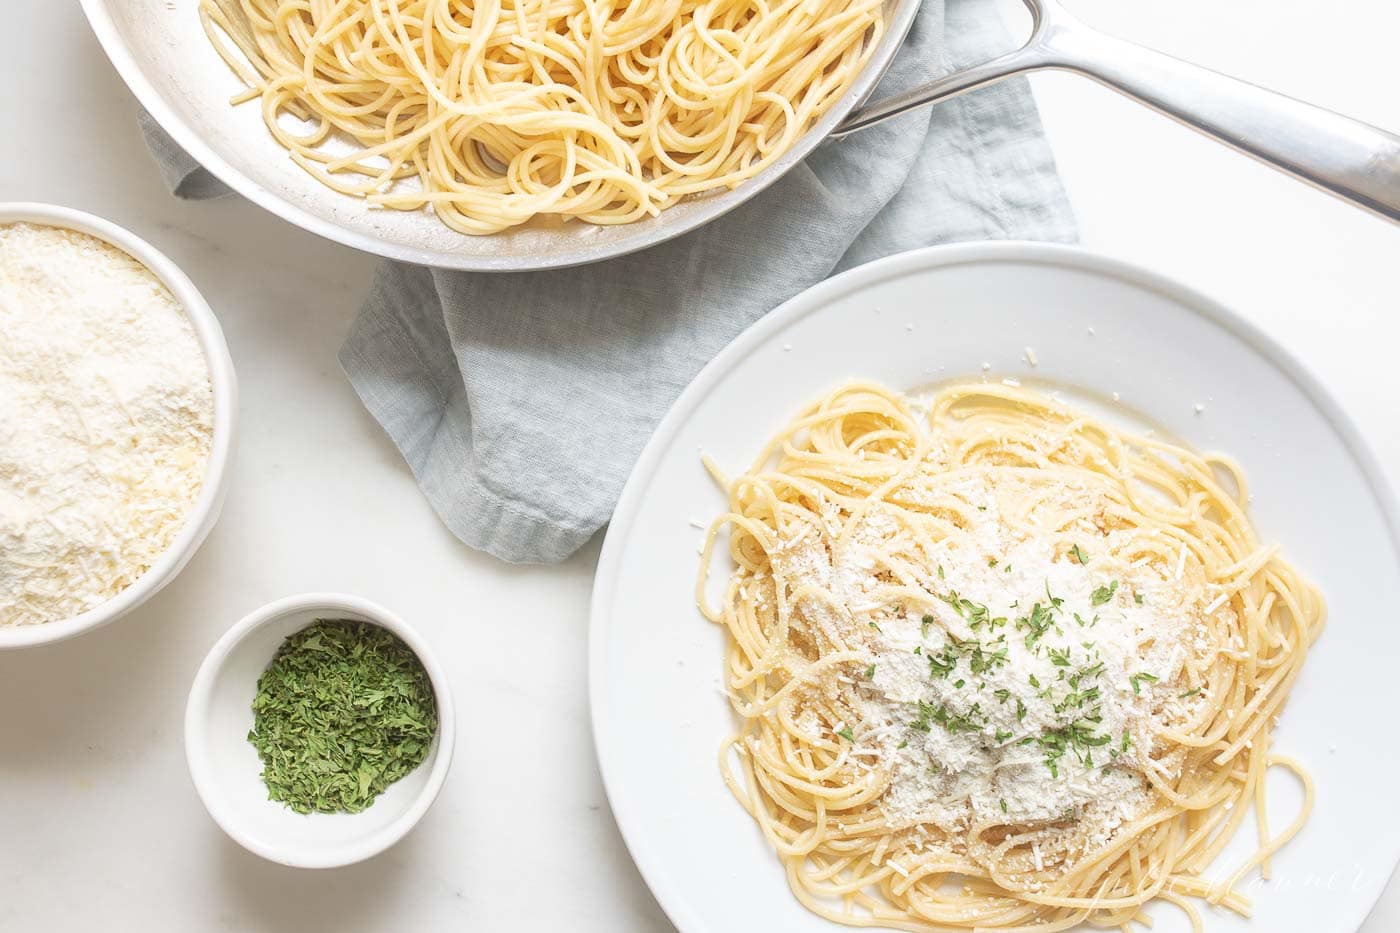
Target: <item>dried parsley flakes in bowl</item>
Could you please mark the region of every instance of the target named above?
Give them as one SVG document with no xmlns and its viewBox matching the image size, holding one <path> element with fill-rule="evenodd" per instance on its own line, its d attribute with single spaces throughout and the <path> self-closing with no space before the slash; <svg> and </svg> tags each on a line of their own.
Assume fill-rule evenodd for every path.
<svg viewBox="0 0 1400 933">
<path fill-rule="evenodd" d="M 194 786 L 211 817 L 231 838 L 253 853 L 282 865 L 330 869 L 373 857 L 401 840 L 426 815 L 444 786 L 454 753 L 456 721 L 449 679 L 430 642 L 402 619 L 373 602 L 348 594 L 319 592 L 287 597 L 264 606 L 235 623 L 211 648 L 192 683 L 184 724 L 186 758 Z"/>
<path fill-rule="evenodd" d="M 433 687 L 419 658 L 397 635 L 375 624 L 344 619 L 319 619 L 286 639 L 258 680 L 253 704 L 254 724 L 247 737 L 258 752 L 269 799 L 282 802 L 298 813 L 358 813 L 368 808 L 385 789 L 417 768 L 424 761 L 438 726 Z"/>
</svg>

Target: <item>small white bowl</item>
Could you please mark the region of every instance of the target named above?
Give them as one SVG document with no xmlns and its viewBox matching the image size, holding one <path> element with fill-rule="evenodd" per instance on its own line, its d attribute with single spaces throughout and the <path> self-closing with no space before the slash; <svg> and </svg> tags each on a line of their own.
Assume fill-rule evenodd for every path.
<svg viewBox="0 0 1400 933">
<path fill-rule="evenodd" d="M 0 627 L 0 650 L 56 642 L 112 622 L 139 606 L 172 580 L 183 569 L 215 525 L 225 498 L 227 470 L 234 442 L 237 405 L 237 386 L 232 362 L 218 319 L 188 277 L 168 258 L 136 235 L 101 218 L 65 207 L 34 203 L 0 203 L 0 225 L 23 223 L 64 228 L 92 235 L 122 250 L 147 267 L 164 283 L 190 320 L 205 357 L 210 376 L 214 408 L 212 446 L 201 490 L 182 528 L 166 551 L 137 581 L 116 596 L 76 616 L 43 624 Z"/>
<path fill-rule="evenodd" d="M 226 833 L 246 849 L 269 860 L 293 867 L 326 868 L 348 865 L 371 857 L 399 842 L 428 810 L 442 787 L 452 759 L 456 720 L 445 674 L 426 643 L 412 628 L 380 606 L 351 595 L 312 593 L 282 599 L 261 608 L 238 622 L 215 644 L 198 671 L 190 693 L 185 720 L 186 759 L 196 789 L 210 815 Z M 439 726 L 426 758 L 418 768 L 386 789 L 367 810 L 354 814 L 298 814 L 280 802 L 270 800 L 261 777 L 262 762 L 247 736 L 253 725 L 252 703 L 258 679 L 285 638 L 319 619 L 349 619 L 377 624 L 396 634 L 419 658 L 433 685 Z"/>
</svg>

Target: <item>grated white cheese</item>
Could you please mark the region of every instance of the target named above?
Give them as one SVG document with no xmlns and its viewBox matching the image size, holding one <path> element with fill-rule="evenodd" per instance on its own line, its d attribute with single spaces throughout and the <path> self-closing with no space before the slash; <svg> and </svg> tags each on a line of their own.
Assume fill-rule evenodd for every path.
<svg viewBox="0 0 1400 933">
<path fill-rule="evenodd" d="M 0 227 L 0 625 L 37 624 L 72 617 L 116 595 L 140 577 L 172 542 L 198 493 L 211 446 L 213 402 L 207 365 L 188 318 L 157 277 L 127 254 L 89 235 L 51 227 L 17 224 Z"/>
<path fill-rule="evenodd" d="M 881 596 L 889 585 L 881 555 L 907 551 L 909 531 L 879 506 L 862 516 L 833 554 L 830 535 L 808 526 L 790 530 L 773 562 L 786 575 L 831 590 L 844 612 L 812 600 L 802 607 L 809 620 L 835 640 L 849 638 L 850 627 L 870 631 L 872 674 L 861 683 L 853 753 L 878 759 L 890 776 L 881 804 L 891 827 L 912 829 L 930 823 L 952 833 L 986 821 L 1027 825 L 1058 821 L 1071 812 L 1091 843 L 1102 844 L 1151 802 L 1144 770 L 1162 773 L 1173 765 L 1150 759 L 1154 737 L 1166 723 L 1182 720 L 1191 706 L 1181 688 L 1187 649 L 1199 657 L 1213 650 L 1206 627 L 1195 612 L 1204 583 L 1197 571 L 1185 576 L 1184 548 L 1173 579 L 1169 569 L 1118 559 L 1135 531 L 1102 531 L 1087 521 L 1071 535 L 1082 544 L 1085 564 L 1026 527 L 1026 515 L 1001 516 L 998 497 L 1024 501 L 1015 488 L 992 489 L 965 481 L 957 497 L 978 507 L 964 533 L 938 542 L 930 555 L 936 566 L 917 585 L 930 593 L 956 593 L 1004 623 L 972 629 L 965 613 L 941 601 L 927 615 Z M 1004 633 L 1005 660 L 974 673 L 965 652 L 946 676 L 932 675 L 930 661 L 956 642 L 990 645 Z M 1077 722 L 1098 742 L 1055 757 L 1051 767 L 1041 738 Z M 1015 620 L 1029 616 L 1037 603 L 1049 611 L 1054 598 L 1053 623 L 1030 646 Z M 941 710 L 972 728 L 911 728 L 930 710 Z M 1068 695 L 1095 688 L 1094 698 L 1070 713 L 1061 707 Z M 1064 505 L 1091 494 L 1087 489 L 1066 489 Z"/>
</svg>

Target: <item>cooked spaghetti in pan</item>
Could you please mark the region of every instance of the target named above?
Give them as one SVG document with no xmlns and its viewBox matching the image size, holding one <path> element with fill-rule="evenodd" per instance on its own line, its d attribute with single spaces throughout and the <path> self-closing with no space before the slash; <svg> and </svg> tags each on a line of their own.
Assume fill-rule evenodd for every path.
<svg viewBox="0 0 1400 933">
<path fill-rule="evenodd" d="M 226 0 L 201 0 L 201 16 L 213 46 L 249 88 L 233 102 L 260 100 L 266 127 L 299 165 L 328 186 L 382 208 L 416 210 L 429 206 L 446 225 L 466 234 L 489 234 L 541 217 L 620 225 L 652 216 L 687 195 L 737 186 L 780 157 L 851 86 L 884 31 L 880 0 Z"/>
<path fill-rule="evenodd" d="M 710 528 L 703 567 L 724 530 L 735 569 L 716 605 L 707 601 L 703 568 L 699 596 L 703 611 L 728 632 L 727 689 L 741 724 L 720 753 L 725 779 L 783 860 L 792 889 L 808 908 L 839 923 L 913 930 L 1067 930 L 1080 924 L 1131 930 L 1153 900 L 1174 902 L 1200 930 L 1202 901 L 1248 913 L 1237 884 L 1254 868 L 1269 873 L 1271 856 L 1301 828 L 1311 806 L 1313 786 L 1304 769 L 1271 748 L 1274 726 L 1325 618 L 1322 596 L 1250 524 L 1245 476 L 1231 459 L 1120 431 L 1056 400 L 1012 385 L 964 384 L 947 387 L 921 403 L 873 384 L 851 384 L 815 403 L 781 431 L 742 476 L 723 477 L 731 509 Z M 1303 787 L 1303 810 L 1280 821 L 1266 810 L 1265 778 L 1273 767 L 1293 773 Z M 1220 864 L 1222 852 L 1253 814 L 1256 854 L 1238 864 Z"/>
</svg>

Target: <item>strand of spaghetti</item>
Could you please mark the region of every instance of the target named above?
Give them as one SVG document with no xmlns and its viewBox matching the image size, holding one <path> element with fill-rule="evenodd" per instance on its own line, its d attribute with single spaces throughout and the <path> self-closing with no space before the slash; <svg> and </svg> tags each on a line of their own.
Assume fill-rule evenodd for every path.
<svg viewBox="0 0 1400 933">
<path fill-rule="evenodd" d="M 1282 756 L 1271 756 L 1268 764 L 1281 766 L 1292 772 L 1303 785 L 1304 799 L 1298 814 L 1289 826 L 1272 838 L 1238 868 L 1228 879 L 1218 886 L 1208 899 L 1214 902 L 1230 892 L 1239 881 L 1253 869 L 1264 863 L 1301 831 L 1315 805 L 1315 787 L 1310 775 L 1293 759 Z"/>
</svg>

